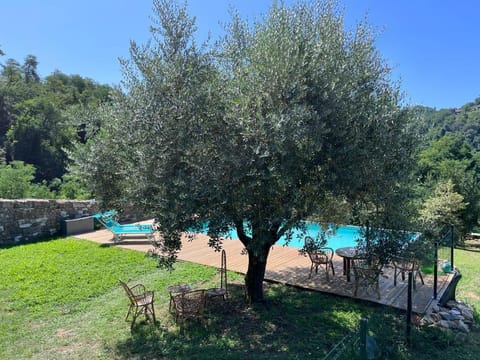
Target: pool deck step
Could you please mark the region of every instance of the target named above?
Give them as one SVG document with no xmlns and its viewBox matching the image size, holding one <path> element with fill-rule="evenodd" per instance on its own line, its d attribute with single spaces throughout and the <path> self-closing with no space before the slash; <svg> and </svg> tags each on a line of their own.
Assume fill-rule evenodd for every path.
<svg viewBox="0 0 480 360">
<path fill-rule="evenodd" d="M 393 268 L 389 267 L 384 268 L 384 275 L 380 280 L 380 288 L 381 298 L 377 299 L 376 294 L 372 291 L 359 290 L 357 296 L 353 296 L 355 280 L 348 282 L 343 274 L 343 259 L 335 255 L 333 259 L 335 271 L 335 277 L 331 273 L 327 282 L 324 269 L 320 269 L 309 278 L 310 268 L 310 261 L 308 257 L 299 253 L 298 249 L 286 246 L 280 246 L 274 245 L 271 250 L 268 258 L 265 276 L 266 281 L 281 283 L 297 287 L 336 295 L 340 296 L 365 300 L 400 309 L 407 310 L 407 285 L 398 275 L 397 286 L 393 286 Z M 182 237 L 182 248 L 178 255 L 178 260 L 216 267 L 220 267 L 220 254 L 208 246 L 208 236 L 198 233 L 193 241 L 189 241 L 186 235 Z M 87 233 L 75 235 L 74 237 L 122 248 L 146 252 L 152 249 L 152 245 L 144 238 L 127 237 L 121 243 L 113 243 L 112 234 L 107 230 L 99 230 Z M 242 243 L 237 240 L 226 239 L 223 244 L 227 257 L 227 267 L 229 271 L 245 274 L 248 267 L 248 256 L 244 253 Z M 413 293 L 413 311 L 422 314 L 427 310 L 432 301 L 433 289 L 433 276 L 424 274 L 424 285 L 417 281 L 416 289 Z M 440 275 L 437 290 L 437 298 L 441 297 L 452 277 L 451 275 Z"/>
</svg>

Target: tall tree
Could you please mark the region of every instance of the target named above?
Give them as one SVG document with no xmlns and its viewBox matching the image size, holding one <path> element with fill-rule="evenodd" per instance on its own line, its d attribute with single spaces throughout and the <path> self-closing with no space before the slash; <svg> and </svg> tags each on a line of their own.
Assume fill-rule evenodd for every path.
<svg viewBox="0 0 480 360">
<path fill-rule="evenodd" d="M 40 77 L 37 72 L 38 61 L 37 60 L 36 56 L 32 55 L 27 55 L 24 62 L 23 69 L 25 82 L 29 83 L 33 82 L 37 82 L 37 84 L 40 80 Z"/>
<path fill-rule="evenodd" d="M 398 87 L 390 81 L 390 71 L 375 49 L 374 37 L 367 24 L 362 22 L 352 33 L 344 30 L 343 16 L 333 1 L 301 2 L 290 7 L 275 2 L 266 16 L 251 26 L 234 14 L 225 37 L 211 52 L 209 46 L 197 47 L 194 38 L 195 22 L 187 16 L 187 8 L 165 0 L 155 0 L 151 42 L 144 47 L 132 42 L 130 61 L 125 61 L 124 96 L 118 96 L 105 144 L 113 144 L 111 150 L 104 146 L 97 150 L 116 164 L 114 180 L 125 186 L 120 194 L 141 204 L 155 216 L 164 240 L 160 249 L 166 260 L 172 260 L 181 247 L 181 232 L 209 224 L 210 245 L 219 249 L 224 234 L 234 227 L 248 254 L 249 263 L 245 281 L 250 301 L 264 301 L 263 282 L 269 250 L 283 235 L 289 236 L 292 228 L 301 227 L 309 216 L 320 214 L 327 218 L 331 199 L 340 198 L 364 207 L 368 216 L 384 225 L 393 218 L 394 210 L 402 207 L 402 181 L 408 173 L 413 141 L 407 129 L 408 113 L 401 110 Z M 112 183 L 99 184 L 97 190 L 107 202 Z"/>
<path fill-rule="evenodd" d="M 453 225 L 460 229 L 464 228 L 464 224 L 461 218 L 461 213 L 469 204 L 464 202 L 464 196 L 454 191 L 454 184 L 450 179 L 445 182 L 441 181 L 435 188 L 432 196 L 426 200 L 422 209 L 420 210 L 421 220 L 424 224 L 424 226 L 437 236 L 441 235 L 441 231 L 447 226 Z"/>
<path fill-rule="evenodd" d="M 461 222 L 461 229 L 466 232 L 472 231 L 478 225 L 478 221 L 480 214 L 480 154 L 474 150 L 468 142 L 463 138 L 457 135 L 451 134 L 447 134 L 439 139 L 431 142 L 429 146 L 418 153 L 418 177 L 420 181 L 421 197 L 426 199 L 431 196 L 432 190 L 441 184 L 451 181 L 456 192 L 463 196 L 467 205 L 462 209 L 460 216 Z"/>
<path fill-rule="evenodd" d="M 12 58 L 7 61 L 0 74 L 0 159 L 9 162 L 16 160 L 33 165 L 36 169 L 35 180 L 40 183 L 45 180 L 49 182 L 64 175 L 68 161 L 66 152 L 76 140 L 85 141 L 85 122 L 78 119 L 74 114 L 79 109 L 87 109 L 91 112 L 101 104 L 108 101 L 111 88 L 105 85 L 99 85 L 92 80 L 76 75 L 65 75 L 58 71 L 50 75 L 43 81 L 39 77 L 37 70 L 38 61 L 34 55 L 28 55 L 22 66 Z"/>
</svg>

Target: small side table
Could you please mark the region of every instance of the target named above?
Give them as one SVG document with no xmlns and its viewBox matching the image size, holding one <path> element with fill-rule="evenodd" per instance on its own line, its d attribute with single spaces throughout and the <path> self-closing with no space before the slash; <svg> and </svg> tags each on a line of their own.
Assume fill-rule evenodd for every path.
<svg viewBox="0 0 480 360">
<path fill-rule="evenodd" d="M 351 262 L 358 254 L 358 249 L 355 247 L 342 247 L 344 248 L 339 248 L 335 251 L 337 255 L 343 258 L 343 274 L 346 275 L 347 282 L 350 282 L 350 276 Z"/>
<path fill-rule="evenodd" d="M 167 287 L 167 291 L 168 291 L 170 295 L 169 310 L 171 313 L 172 307 L 173 297 L 176 295 L 187 292 L 193 289 L 191 287 L 189 284 L 176 284 L 178 285 L 174 285 Z"/>
</svg>

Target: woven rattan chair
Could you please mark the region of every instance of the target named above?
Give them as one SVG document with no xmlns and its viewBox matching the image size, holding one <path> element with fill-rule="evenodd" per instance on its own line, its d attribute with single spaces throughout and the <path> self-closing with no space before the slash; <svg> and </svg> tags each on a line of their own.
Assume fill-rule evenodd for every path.
<svg viewBox="0 0 480 360">
<path fill-rule="evenodd" d="M 124 282 L 120 279 L 120 283 L 124 289 L 130 301 L 130 305 L 127 312 L 125 319 L 127 321 L 130 314 L 134 315 L 133 316 L 131 327 L 132 329 L 138 316 L 144 314 L 148 321 L 149 314 L 153 316 L 153 321 L 156 322 L 154 306 L 154 291 L 147 291 L 144 285 L 140 284 L 137 284 L 131 287 L 130 287 Z"/>
<path fill-rule="evenodd" d="M 378 259 L 373 259 L 353 258 L 352 263 L 355 280 L 354 296 L 357 296 L 358 290 L 361 288 L 367 292 L 372 288 L 373 288 L 379 300 L 381 296 L 379 289 L 379 280 L 382 273 L 382 265 Z"/>
<path fill-rule="evenodd" d="M 328 247 L 322 247 L 317 249 L 313 247 L 314 241 L 311 237 L 305 237 L 305 245 L 306 251 L 310 259 L 311 263 L 309 278 L 311 278 L 312 273 L 315 268 L 316 275 L 318 272 L 318 268 L 322 266 L 325 270 L 327 281 L 329 280 L 329 270 L 331 270 L 334 277 L 335 273 L 333 264 L 333 260 L 334 250 Z"/>
<path fill-rule="evenodd" d="M 183 323 L 186 319 L 193 318 L 200 318 L 203 316 L 203 312 L 205 303 L 205 290 L 201 289 L 202 290 L 193 290 L 180 293 L 172 297 L 173 302 L 175 311 L 175 321 L 178 323 Z"/>
<path fill-rule="evenodd" d="M 205 295 L 207 300 L 213 298 L 222 296 L 223 300 L 226 300 L 228 296 L 227 283 L 227 271 L 226 258 L 226 254 L 225 250 L 222 250 L 221 255 L 221 266 L 218 270 L 220 274 L 220 287 L 218 287 L 207 289 Z"/>
</svg>

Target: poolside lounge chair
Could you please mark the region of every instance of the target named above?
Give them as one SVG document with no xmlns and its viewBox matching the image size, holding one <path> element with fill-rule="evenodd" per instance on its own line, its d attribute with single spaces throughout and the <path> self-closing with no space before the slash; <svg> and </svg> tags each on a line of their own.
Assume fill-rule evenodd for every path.
<svg viewBox="0 0 480 360">
<path fill-rule="evenodd" d="M 125 235 L 141 235 L 147 237 L 152 243 L 154 240 L 154 230 L 152 224 L 121 224 L 116 220 L 117 212 L 114 210 L 110 210 L 104 213 L 93 214 L 93 218 L 95 219 L 106 228 L 111 231 L 114 237 L 114 242 L 118 242 L 123 240 Z"/>
<path fill-rule="evenodd" d="M 136 318 L 141 315 L 144 314 L 147 320 L 148 320 L 150 313 L 152 315 L 154 323 L 156 322 L 154 306 L 154 292 L 146 290 L 144 285 L 140 284 L 137 284 L 131 287 L 129 287 L 123 280 L 118 280 L 124 289 L 130 301 L 130 306 L 129 306 L 125 320 L 128 320 L 129 315 L 132 314 L 133 315 L 133 319 L 131 324 L 131 328 L 133 328 Z"/>
<path fill-rule="evenodd" d="M 331 269 L 333 277 L 335 274 L 333 263 L 333 257 L 334 251 L 332 248 L 326 247 L 315 248 L 314 241 L 311 237 L 307 236 L 305 239 L 305 248 L 308 255 L 311 261 L 311 265 L 310 269 L 309 278 L 311 278 L 312 272 L 314 268 L 317 274 L 319 266 L 324 266 L 325 271 L 326 275 L 327 281 L 329 280 L 329 269 Z"/>
</svg>

